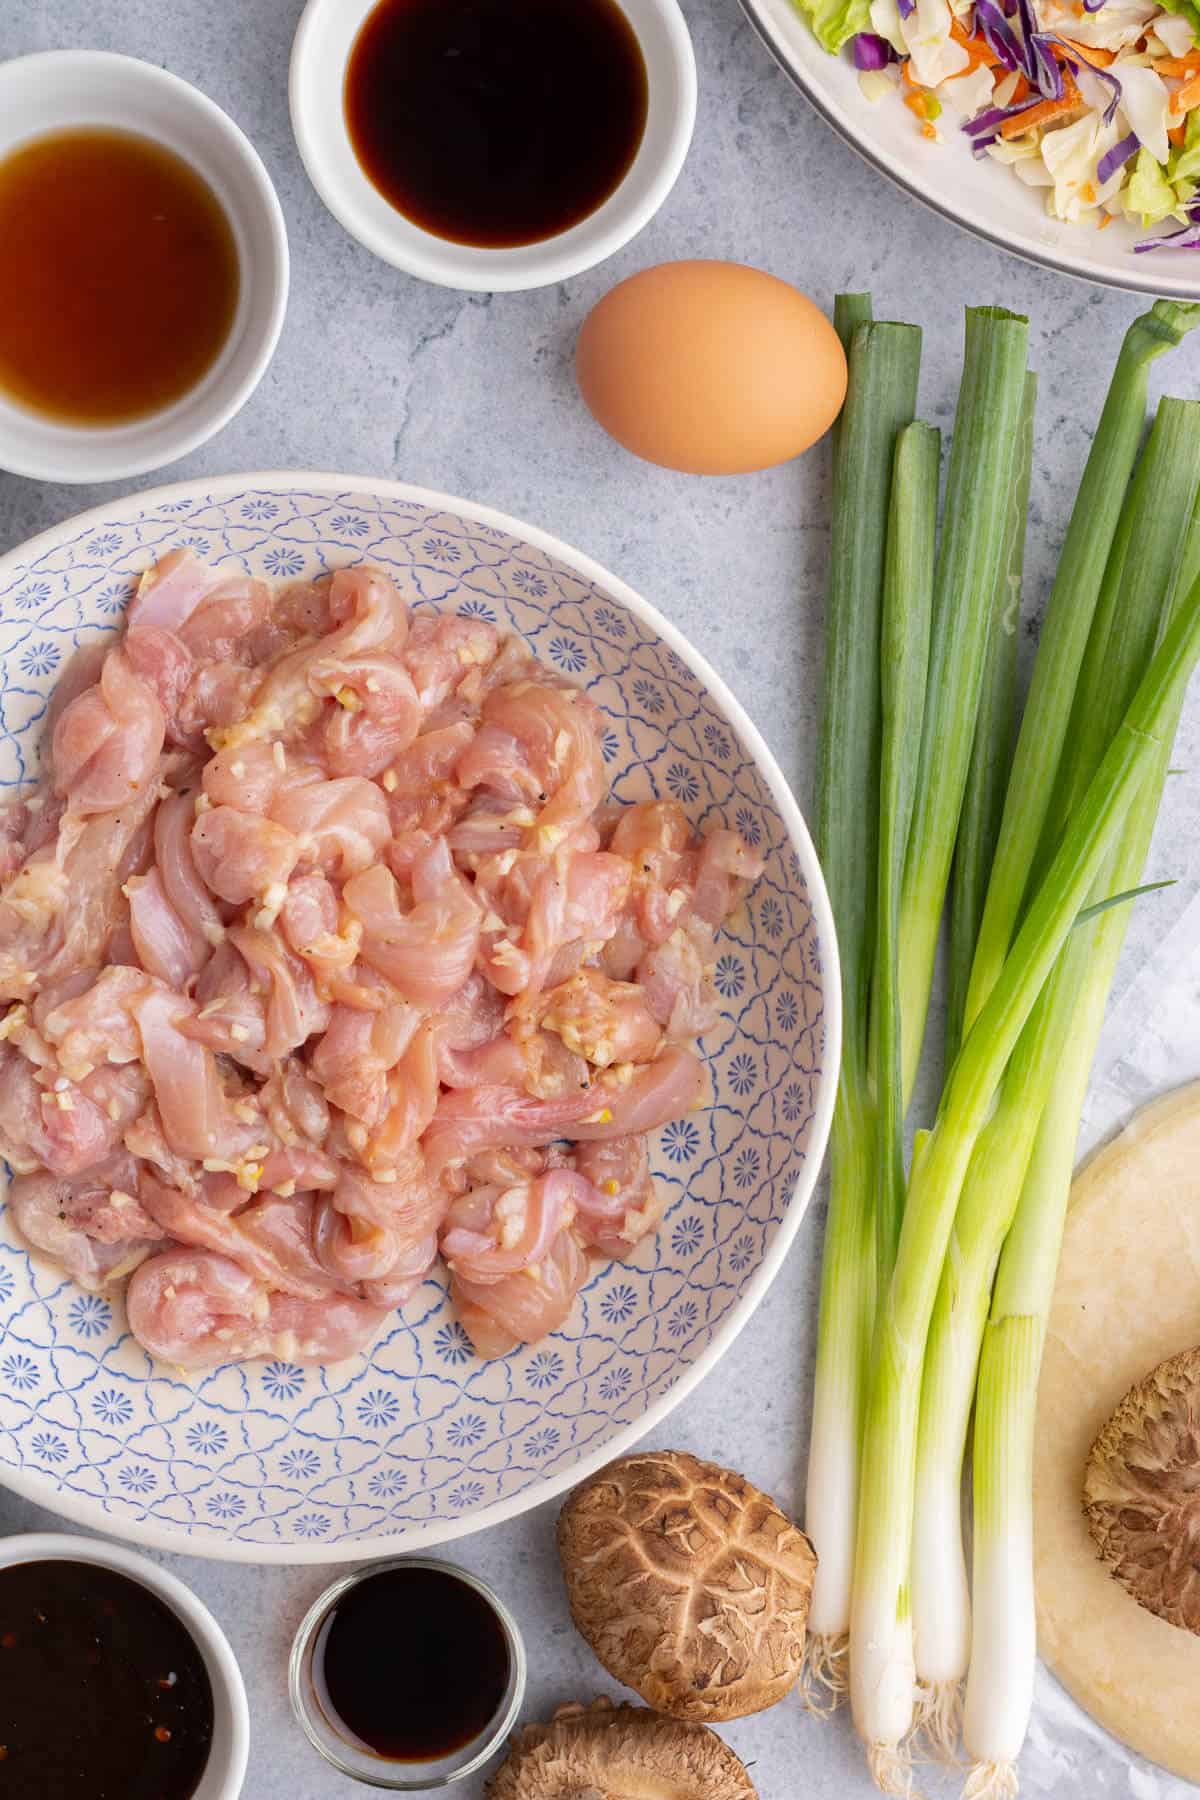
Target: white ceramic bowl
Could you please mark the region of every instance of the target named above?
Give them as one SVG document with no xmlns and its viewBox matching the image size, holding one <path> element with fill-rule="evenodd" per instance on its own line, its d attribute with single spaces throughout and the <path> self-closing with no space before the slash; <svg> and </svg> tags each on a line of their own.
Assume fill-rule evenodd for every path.
<svg viewBox="0 0 1200 1800">
<path fill-rule="evenodd" d="M 694 128 L 697 92 L 695 57 L 678 0 L 619 0 L 643 51 L 648 79 L 648 115 L 642 142 L 631 168 L 616 190 L 597 210 L 569 230 L 541 242 L 509 249 L 479 248 L 440 238 L 404 217 L 369 180 L 358 161 L 348 133 L 343 97 L 346 69 L 352 46 L 377 0 L 308 0 L 295 38 L 290 73 L 290 108 L 297 144 L 310 177 L 329 209 L 350 233 L 382 260 L 428 281 L 457 289 L 493 292 L 530 289 L 563 281 L 610 257 L 647 224 L 666 199 L 682 167 Z"/>
<path fill-rule="evenodd" d="M 210 1612 L 181 1581 L 135 1551 L 96 1538 L 54 1533 L 29 1533 L 0 1538 L 0 1568 L 35 1561 L 59 1560 L 82 1562 L 109 1569 L 134 1579 L 160 1598 L 186 1626 L 203 1657 L 212 1688 L 214 1708 L 214 1732 L 208 1764 L 192 1800 L 238 1800 L 243 1788 L 249 1748 L 249 1721 L 247 1700 L 241 1673 L 225 1635 Z"/>
<path fill-rule="evenodd" d="M 125 129 L 163 144 L 193 166 L 207 181 L 226 210 L 235 238 L 242 280 L 237 311 L 226 345 L 204 379 L 168 408 L 140 419 L 109 427 L 78 426 L 43 417 L 0 396 L 0 468 L 40 480 L 76 483 L 120 480 L 173 463 L 209 439 L 239 411 L 259 382 L 274 352 L 285 313 L 289 278 L 288 242 L 279 202 L 263 164 L 245 135 L 214 102 L 166 70 L 126 56 L 96 51 L 52 51 L 0 63 L 0 160 L 21 143 L 62 129 L 87 125 Z"/>
<path fill-rule="evenodd" d="M 1150 234 L 1124 220 L 1103 229 L 1051 219 L 1045 211 L 1043 191 L 1027 187 L 1011 170 L 987 157 L 974 160 L 967 138 L 947 111 L 940 122 L 942 142 L 925 141 L 897 93 L 872 104 L 863 96 L 849 55 L 831 56 L 818 45 L 793 0 L 741 0 L 747 15 L 785 70 L 827 122 L 876 169 L 943 216 L 1003 249 L 1062 273 L 1137 292 L 1187 299 L 1200 299 L 1200 251 L 1159 250 L 1137 254 L 1133 246 Z"/>
<path fill-rule="evenodd" d="M 0 791 L 35 771 L 49 693 L 72 651 L 112 634 L 139 572 L 173 545 L 187 544 L 212 561 L 273 580 L 369 560 L 393 572 L 420 607 L 462 612 L 520 633 L 545 662 L 583 684 L 604 715 L 601 748 L 616 801 L 675 797 L 698 826 L 737 828 L 765 859 L 764 875 L 717 943 L 718 1024 L 703 1039 L 713 1103 L 653 1135 L 650 1166 L 667 1202 L 663 1224 L 626 1260 L 596 1266 L 567 1322 L 547 1339 L 487 1363 L 474 1356 L 439 1267 L 386 1325 L 368 1353 L 325 1368 L 262 1360 L 189 1377 L 150 1359 L 129 1334 L 120 1295 L 84 1294 L 52 1264 L 30 1253 L 0 1208 L 0 1481 L 75 1520 L 161 1548 L 259 1562 L 325 1562 L 412 1551 L 496 1523 L 565 1490 L 655 1428 L 728 1348 L 782 1264 L 816 1184 L 832 1113 L 840 1047 L 839 984 L 832 918 L 815 852 L 798 808 L 766 744 L 722 680 L 673 625 L 619 580 L 551 536 L 484 507 L 393 482 L 304 471 L 202 479 L 133 495 L 58 526 L 0 560 Z"/>
</svg>

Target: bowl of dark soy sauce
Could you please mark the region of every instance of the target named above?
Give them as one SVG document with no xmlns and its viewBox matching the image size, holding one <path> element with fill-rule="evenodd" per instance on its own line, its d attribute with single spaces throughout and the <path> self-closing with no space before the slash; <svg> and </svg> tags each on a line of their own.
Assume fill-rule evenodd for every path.
<svg viewBox="0 0 1200 1800">
<path fill-rule="evenodd" d="M 518 1715 L 524 1694 L 526 1664 L 520 1633 L 509 1611 L 486 1583 L 461 1568 L 434 1560 L 407 1558 L 372 1564 L 334 1583 L 317 1598 L 296 1632 L 288 1677 L 293 1709 L 311 1743 L 337 1770 L 370 1786 L 397 1791 L 425 1791 L 447 1786 L 478 1770 L 503 1745 Z"/>
<path fill-rule="evenodd" d="M 696 111 L 696 61 L 677 0 L 441 0 L 309 0 L 295 38 L 289 85 L 293 127 L 307 171 L 328 207 L 348 230 L 379 257 L 425 279 L 458 288 L 491 291 L 530 288 L 564 280 L 614 253 L 648 222 L 670 191 L 689 147 Z"/>
<path fill-rule="evenodd" d="M 0 1800 L 40 1800 L 69 1795 L 72 1800 L 236 1800 L 242 1789 L 250 1740 L 244 1686 L 229 1644 L 210 1613 L 182 1583 L 139 1554 L 93 1539 L 53 1533 L 9 1537 L 0 1544 Z"/>
</svg>

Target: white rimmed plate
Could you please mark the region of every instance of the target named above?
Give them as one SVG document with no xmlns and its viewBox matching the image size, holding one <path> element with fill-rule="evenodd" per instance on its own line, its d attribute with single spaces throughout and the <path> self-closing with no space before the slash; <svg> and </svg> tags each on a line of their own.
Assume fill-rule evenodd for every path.
<svg viewBox="0 0 1200 1800">
<path fill-rule="evenodd" d="M 820 47 L 792 0 L 740 0 L 747 15 L 786 72 L 823 117 L 873 167 L 940 214 L 999 247 L 1060 272 L 1131 291 L 1189 299 L 1200 298 L 1200 251 L 1158 250 L 1136 254 L 1133 247 L 1150 233 L 1120 220 L 1105 229 L 1053 220 L 1045 213 L 1043 192 L 1026 186 L 1007 168 L 986 157 L 974 160 L 966 137 L 947 109 L 939 123 L 942 142 L 924 140 L 898 94 L 871 103 L 863 95 L 849 55 L 831 56 Z"/>
</svg>

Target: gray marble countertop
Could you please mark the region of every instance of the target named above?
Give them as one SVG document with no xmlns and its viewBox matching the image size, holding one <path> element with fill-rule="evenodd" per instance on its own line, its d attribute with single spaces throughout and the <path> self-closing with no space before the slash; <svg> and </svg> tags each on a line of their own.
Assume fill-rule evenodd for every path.
<svg viewBox="0 0 1200 1800">
<path fill-rule="evenodd" d="M 941 425 L 952 416 L 964 303 L 998 302 L 1029 313 L 1041 389 L 1027 585 L 1031 643 L 1105 380 L 1137 301 L 1028 266 L 969 237 L 894 190 L 833 136 L 773 65 L 732 0 L 684 0 L 700 63 L 700 109 L 693 151 L 674 193 L 654 223 L 614 261 L 564 287 L 510 296 L 466 296 L 423 285 L 375 261 L 343 232 L 309 186 L 291 138 L 286 99 L 287 60 L 302 0 L 58 0 L 0 5 L 0 58 L 48 48 L 86 46 L 122 51 L 165 65 L 215 98 L 251 135 L 276 182 L 292 238 L 292 299 L 278 354 L 261 387 L 236 421 L 168 477 L 294 466 L 395 476 L 490 503 L 543 526 L 608 565 L 663 609 L 723 672 L 763 731 L 804 802 L 809 794 L 817 740 L 828 477 L 823 453 L 761 476 L 724 480 L 690 479 L 636 464 L 596 429 L 577 398 L 570 369 L 574 333 L 589 307 L 619 276 L 666 258 L 709 255 L 755 263 L 795 282 L 827 306 L 837 288 L 872 288 L 880 314 L 918 319 L 927 331 L 922 406 Z M 798 1504 L 807 1426 L 822 1196 L 773 1290 L 723 1362 L 657 1437 L 739 1467 L 787 1505 Z M 211 1606 L 229 1634 L 249 1686 L 253 1736 L 246 1800 L 332 1800 L 352 1787 L 318 1761 L 289 1717 L 285 1689 L 286 1648 L 299 1618 L 333 1571 L 241 1568 L 173 1556 L 165 1559 Z M 552 1508 L 455 1544 L 454 1555 L 495 1582 L 517 1611 L 530 1649 L 529 1718 L 565 1700 L 615 1690 L 569 1624 L 553 1551 Z M 766 1800 L 865 1800 L 872 1790 L 847 1722 L 819 1723 L 793 1702 L 728 1729 Z M 1194 1792 L 1129 1763 L 1070 1714 L 1043 1678 L 1023 1791 L 1069 1800 L 1121 1795 L 1158 1800 Z M 1122 974 L 1125 980 L 1195 890 L 1200 872 L 1200 782 L 1173 782 L 1154 856 L 1179 883 L 1136 918 Z M 0 551 L 116 490 L 48 487 L 0 475 Z M 0 1532 L 52 1526 L 51 1515 L 0 1492 Z M 1200 341 L 1171 359 L 1172 391 L 1195 392 Z M 1200 699 L 1193 699 L 1176 763 L 1197 768 Z M 958 1793 L 958 1781 L 930 1773 L 926 1794 Z"/>
</svg>

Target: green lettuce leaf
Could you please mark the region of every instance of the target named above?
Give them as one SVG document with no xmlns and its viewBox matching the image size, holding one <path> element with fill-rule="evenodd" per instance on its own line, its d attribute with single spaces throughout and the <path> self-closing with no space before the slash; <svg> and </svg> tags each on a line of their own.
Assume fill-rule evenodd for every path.
<svg viewBox="0 0 1200 1800">
<path fill-rule="evenodd" d="M 1194 109 L 1187 114 L 1185 139 L 1183 144 L 1173 149 L 1168 162 L 1168 179 L 1173 183 L 1194 178 L 1200 174 L 1200 109 Z"/>
<path fill-rule="evenodd" d="M 1143 226 L 1148 227 L 1161 221 L 1173 213 L 1178 203 L 1175 192 L 1163 168 L 1146 148 L 1142 148 L 1139 152 L 1129 184 L 1123 195 L 1127 209 L 1140 213 Z"/>
<path fill-rule="evenodd" d="M 825 50 L 835 54 L 858 32 L 870 29 L 869 0 L 794 0 L 797 9 L 809 24 L 818 41 Z"/>
</svg>

